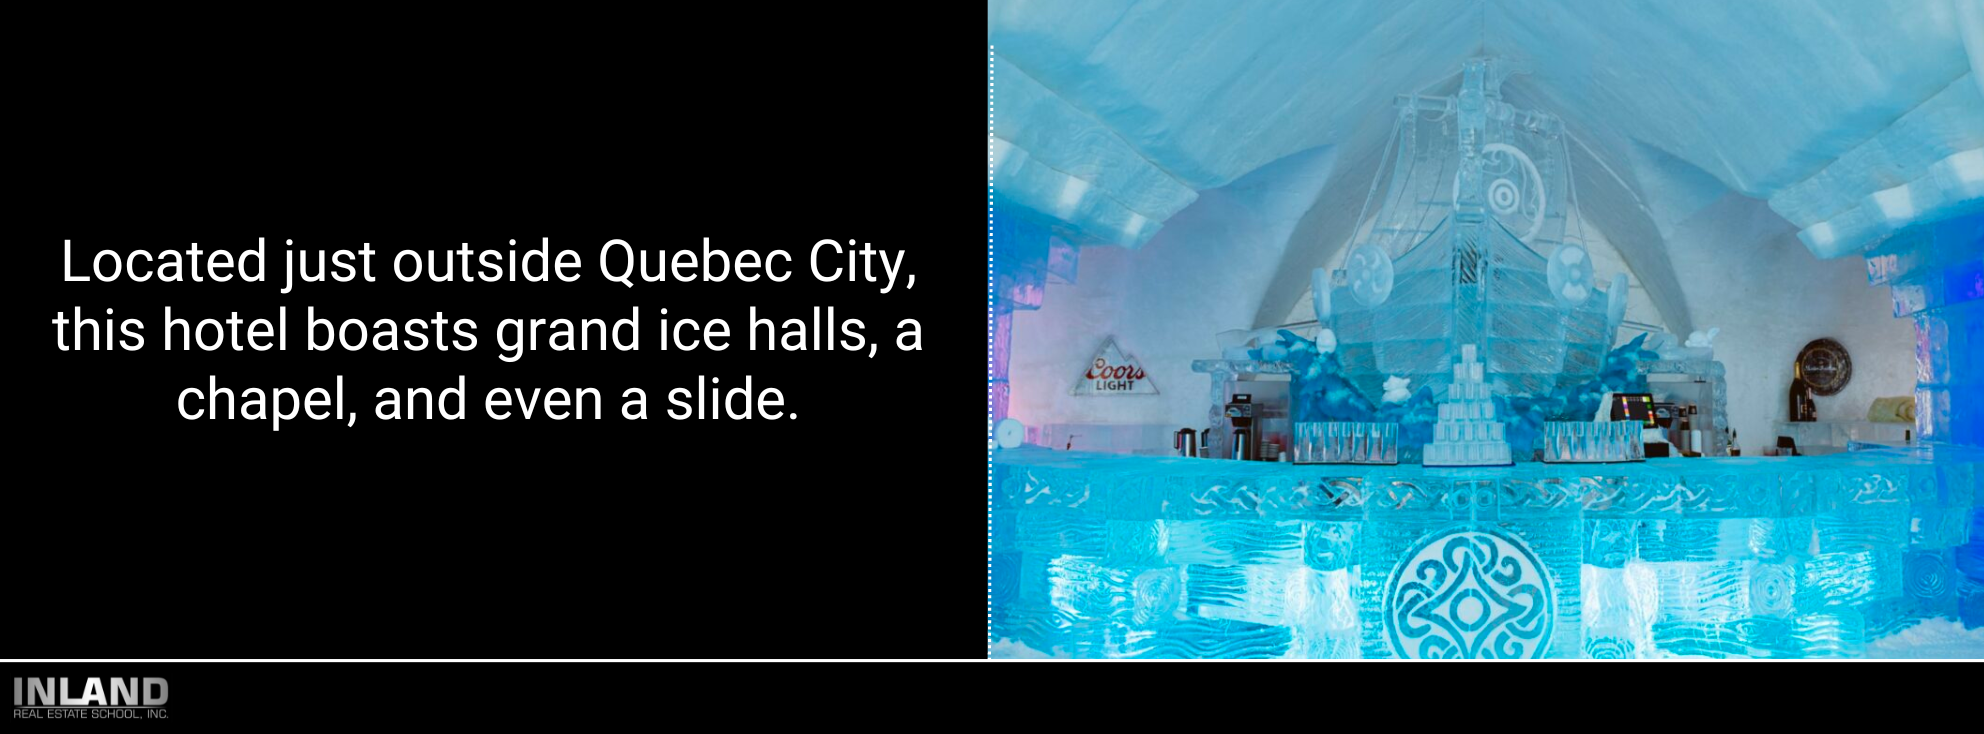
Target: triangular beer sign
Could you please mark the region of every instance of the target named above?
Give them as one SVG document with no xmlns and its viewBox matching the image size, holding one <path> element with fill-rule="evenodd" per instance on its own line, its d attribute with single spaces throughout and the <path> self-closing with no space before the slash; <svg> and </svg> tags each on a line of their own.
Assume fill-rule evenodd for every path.
<svg viewBox="0 0 1984 734">
<path fill-rule="evenodd" d="M 1080 379 L 1069 393 L 1076 396 L 1107 395 L 1156 395 L 1158 391 L 1139 363 L 1125 355 L 1118 347 L 1112 338 L 1108 338 L 1086 365 Z"/>
</svg>

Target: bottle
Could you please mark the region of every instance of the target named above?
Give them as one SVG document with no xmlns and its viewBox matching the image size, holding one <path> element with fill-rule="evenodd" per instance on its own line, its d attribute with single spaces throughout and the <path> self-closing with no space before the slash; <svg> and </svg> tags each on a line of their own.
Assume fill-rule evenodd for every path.
<svg viewBox="0 0 1984 734">
<path fill-rule="evenodd" d="M 1789 390 L 1788 410 L 1789 414 L 1788 419 L 1793 422 L 1811 422 L 1816 420 L 1816 408 L 1810 385 L 1802 378 L 1802 367 L 1794 367 L 1794 379 Z"/>
</svg>

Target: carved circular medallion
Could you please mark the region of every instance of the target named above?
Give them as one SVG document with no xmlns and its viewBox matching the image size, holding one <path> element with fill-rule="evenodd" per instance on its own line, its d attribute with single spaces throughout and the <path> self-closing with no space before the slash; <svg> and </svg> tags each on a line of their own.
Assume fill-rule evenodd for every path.
<svg viewBox="0 0 1984 734">
<path fill-rule="evenodd" d="M 1408 549 L 1387 580 L 1383 600 L 1383 623 L 1394 653 L 1403 658 L 1540 658 L 1547 651 L 1553 631 L 1556 611 L 1551 573 L 1520 538 L 1491 526 L 1465 525 L 1451 527 L 1428 534 Z"/>
</svg>

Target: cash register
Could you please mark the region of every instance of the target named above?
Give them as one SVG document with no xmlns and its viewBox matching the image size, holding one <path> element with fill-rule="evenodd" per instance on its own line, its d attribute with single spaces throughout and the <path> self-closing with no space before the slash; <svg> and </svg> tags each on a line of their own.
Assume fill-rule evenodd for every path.
<svg viewBox="0 0 1984 734">
<path fill-rule="evenodd" d="M 1672 455 L 1664 429 L 1670 426 L 1672 421 L 1671 411 L 1666 423 L 1662 423 L 1651 393 L 1607 393 L 1597 420 L 1632 421 L 1640 423 L 1642 427 L 1642 442 L 1646 457 L 1651 458 L 1667 457 Z"/>
</svg>

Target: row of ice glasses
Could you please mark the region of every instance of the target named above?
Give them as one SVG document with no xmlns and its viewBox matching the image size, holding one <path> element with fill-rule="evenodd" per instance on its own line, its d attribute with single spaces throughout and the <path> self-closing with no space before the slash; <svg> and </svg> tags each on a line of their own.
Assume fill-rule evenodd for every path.
<svg viewBox="0 0 1984 734">
<path fill-rule="evenodd" d="M 1302 463 L 1350 463 L 1397 464 L 1398 423 L 1343 422 L 1302 422 L 1296 424 L 1296 461 Z"/>
<path fill-rule="evenodd" d="M 1544 425 L 1545 462 L 1606 462 L 1639 461 L 1645 458 L 1641 435 L 1642 425 L 1637 421 L 1599 421 L 1595 422 L 1549 422 Z"/>
</svg>

